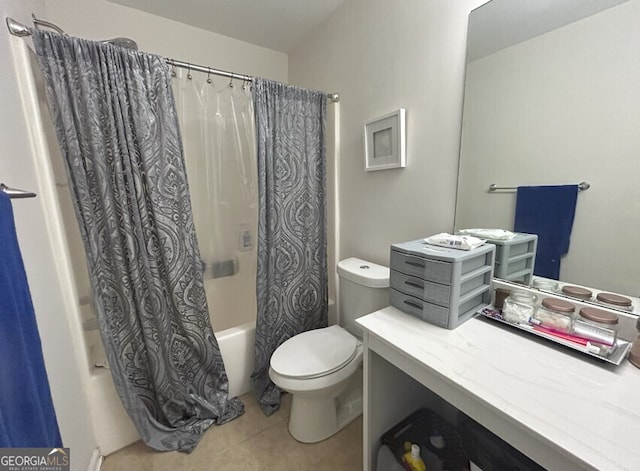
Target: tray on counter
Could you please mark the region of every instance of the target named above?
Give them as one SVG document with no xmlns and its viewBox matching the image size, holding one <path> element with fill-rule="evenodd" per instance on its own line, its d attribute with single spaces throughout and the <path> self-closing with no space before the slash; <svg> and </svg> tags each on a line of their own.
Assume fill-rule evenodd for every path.
<svg viewBox="0 0 640 471">
<path fill-rule="evenodd" d="M 571 341 L 563 339 L 541 331 L 534 330 L 532 325 L 517 324 L 506 321 L 502 317 L 501 311 L 490 306 L 477 312 L 483 317 L 491 319 L 514 328 L 551 341 L 558 344 L 568 347 L 579 352 L 606 362 L 618 365 L 625 359 L 632 345 L 632 343 L 622 339 L 616 339 L 616 345 L 612 352 L 608 355 L 604 355 L 588 351 L 586 347 Z"/>
</svg>

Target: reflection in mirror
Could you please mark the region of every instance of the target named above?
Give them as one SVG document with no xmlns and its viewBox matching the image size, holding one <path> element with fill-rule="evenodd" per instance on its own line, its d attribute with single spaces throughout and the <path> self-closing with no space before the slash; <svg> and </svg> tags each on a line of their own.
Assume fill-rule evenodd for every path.
<svg viewBox="0 0 640 471">
<path fill-rule="evenodd" d="M 515 191 L 488 191 L 491 184 L 507 187 L 591 183 L 590 190 L 579 192 L 569 250 L 561 263 L 559 289 L 566 283 L 591 288 L 596 296 L 599 291 L 619 293 L 629 297 L 640 297 L 640 248 L 636 246 L 640 227 L 640 152 L 640 0 L 493 0 L 472 12 L 469 23 L 468 50 L 455 230 L 470 228 L 499 228 L 513 230 L 516 202 Z"/>
</svg>

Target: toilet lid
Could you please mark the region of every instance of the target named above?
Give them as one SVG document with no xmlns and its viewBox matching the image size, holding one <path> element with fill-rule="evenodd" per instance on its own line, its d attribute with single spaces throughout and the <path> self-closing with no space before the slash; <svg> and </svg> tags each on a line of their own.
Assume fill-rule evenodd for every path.
<svg viewBox="0 0 640 471">
<path fill-rule="evenodd" d="M 271 358 L 270 365 L 273 370 L 280 375 L 299 378 L 312 378 L 327 375 L 339 369 L 354 358 L 356 354 L 357 340 L 354 336 L 339 326 L 334 325 L 330 327 L 303 332 L 289 339 L 276 349 Z"/>
</svg>

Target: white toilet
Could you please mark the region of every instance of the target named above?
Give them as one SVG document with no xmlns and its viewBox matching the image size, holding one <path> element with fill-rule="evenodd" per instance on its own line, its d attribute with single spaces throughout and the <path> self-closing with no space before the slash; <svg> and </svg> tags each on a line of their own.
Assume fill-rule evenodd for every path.
<svg viewBox="0 0 640 471">
<path fill-rule="evenodd" d="M 355 322 L 356 318 L 388 306 L 389 268 L 354 258 L 350 258 L 337 263 L 340 282 L 338 325 L 301 333 L 284 342 L 272 355 L 269 373 L 271 379 L 279 388 L 292 394 L 292 403 L 288 430 L 296 440 L 306 443 L 313 443 L 326 439 L 339 431 L 362 413 L 362 334 Z"/>
</svg>

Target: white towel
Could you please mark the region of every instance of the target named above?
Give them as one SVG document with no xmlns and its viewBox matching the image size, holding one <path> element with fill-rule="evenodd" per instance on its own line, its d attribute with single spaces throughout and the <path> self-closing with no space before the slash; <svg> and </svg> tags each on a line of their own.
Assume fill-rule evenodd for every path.
<svg viewBox="0 0 640 471">
<path fill-rule="evenodd" d="M 501 240 L 510 240 L 514 238 L 516 234 L 510 231 L 502 229 L 495 229 L 475 228 L 473 229 L 465 229 L 457 231 L 459 234 L 468 235 L 486 239 Z"/>
<path fill-rule="evenodd" d="M 429 237 L 425 239 L 425 242 L 429 244 L 450 248 L 464 250 L 471 250 L 483 245 L 486 241 L 475 237 L 464 235 L 454 235 L 447 233 L 441 233 Z"/>
</svg>

